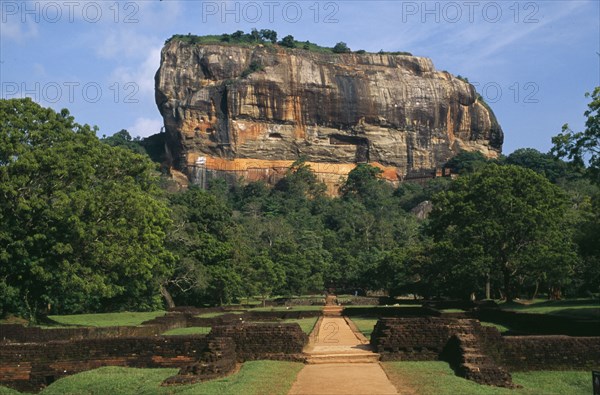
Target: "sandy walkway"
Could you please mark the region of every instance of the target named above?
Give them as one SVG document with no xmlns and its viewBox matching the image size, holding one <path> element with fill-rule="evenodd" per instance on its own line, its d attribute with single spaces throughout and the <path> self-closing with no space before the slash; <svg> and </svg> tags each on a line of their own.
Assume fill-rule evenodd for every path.
<svg viewBox="0 0 600 395">
<path fill-rule="evenodd" d="M 300 372 L 288 395 L 332 395 L 336 394 L 345 395 L 376 395 L 399 394 L 377 361 L 378 356 L 372 352 L 367 344 L 356 336 L 343 317 L 323 317 L 320 326 L 312 332 L 310 342 L 305 351 L 309 355 L 308 364 Z"/>
</svg>

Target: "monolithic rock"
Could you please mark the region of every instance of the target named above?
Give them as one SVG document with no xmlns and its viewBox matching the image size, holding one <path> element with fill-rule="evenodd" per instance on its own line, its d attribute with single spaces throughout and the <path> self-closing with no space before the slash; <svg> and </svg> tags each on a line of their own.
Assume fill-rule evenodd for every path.
<svg viewBox="0 0 600 395">
<path fill-rule="evenodd" d="M 488 157 L 496 157 L 501 151 L 503 134 L 492 111 L 479 100 L 473 86 L 444 71 L 436 71 L 429 59 L 405 55 L 379 54 L 331 54 L 277 46 L 197 45 L 172 39 L 162 49 L 160 68 L 156 75 L 156 102 L 164 120 L 169 154 L 175 169 L 182 171 L 195 183 L 204 183 L 207 178 L 216 176 L 250 180 L 261 179 L 274 183 L 296 159 L 304 158 L 332 193 L 356 163 L 368 162 L 381 168 L 386 179 L 396 182 L 419 175 L 431 175 L 450 158 L 462 150 L 479 151 Z"/>
</svg>

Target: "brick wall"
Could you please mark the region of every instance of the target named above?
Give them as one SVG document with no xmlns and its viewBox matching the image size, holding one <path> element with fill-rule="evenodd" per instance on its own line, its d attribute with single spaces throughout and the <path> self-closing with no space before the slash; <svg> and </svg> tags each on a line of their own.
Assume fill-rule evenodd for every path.
<svg viewBox="0 0 600 395">
<path fill-rule="evenodd" d="M 600 337 L 541 336 L 507 336 L 503 338 L 502 352 L 502 362 L 511 370 L 517 371 L 548 370 L 600 369 Z"/>
<path fill-rule="evenodd" d="M 200 357 L 199 361 L 185 366 L 176 375 L 166 379 L 163 383 L 163 385 L 190 384 L 202 381 L 221 377 L 230 373 L 235 369 L 237 356 L 235 351 L 236 347 L 235 342 L 230 338 L 217 337 L 208 340 L 207 347 Z"/>
<path fill-rule="evenodd" d="M 197 361 L 207 346 L 207 338 L 203 335 L 183 336 L 123 338 L 115 338 L 57 341 L 37 343 L 4 344 L 0 345 L 0 383 L 21 390 L 36 390 L 61 377 L 103 366 L 160 367 L 181 367 Z"/>
<path fill-rule="evenodd" d="M 492 322 L 508 326 L 514 332 L 531 335 L 556 335 L 579 336 L 596 336 L 600 335 L 600 320 L 577 320 L 546 314 L 536 314 L 506 311 L 495 309 L 482 309 L 473 314 L 473 317 L 483 321 Z"/>
<path fill-rule="evenodd" d="M 45 329 L 37 327 L 27 327 L 16 324 L 0 325 L 0 342 L 14 342 L 18 343 L 37 342 L 43 342 L 63 340 L 75 340 L 126 337 L 135 337 L 156 336 L 170 329 L 184 327 L 187 325 L 187 318 L 185 314 L 177 313 L 168 313 L 165 315 L 145 322 L 140 326 L 89 327 L 78 327 Z"/>
<path fill-rule="evenodd" d="M 52 329 L 28 328 L 11 325 L 5 333 L 12 340 L 0 342 L 0 383 L 21 390 L 36 390 L 61 377 L 104 366 L 161 367 L 181 367 L 180 374 L 167 380 L 166 384 L 200 381 L 224 375 L 234 369 L 236 360 L 240 362 L 258 359 L 303 360 L 301 353 L 308 339 L 298 324 L 261 324 L 239 323 L 215 326 L 209 335 L 161 336 L 156 334 L 173 327 L 185 327 L 190 317 L 180 313 L 172 313 L 173 317 L 149 321 L 149 325 L 141 327 L 95 328 L 68 328 L 55 333 Z M 143 334 L 135 337 L 123 337 L 128 334 Z M 91 334 L 89 339 L 77 338 Z M 28 340 L 17 343 L 16 338 Z"/>
<path fill-rule="evenodd" d="M 436 317 L 441 315 L 441 313 L 434 309 L 423 307 L 352 307 L 343 309 L 343 315 L 351 317 L 353 316 L 384 317 Z"/>
<path fill-rule="evenodd" d="M 250 311 L 242 317 L 247 320 L 254 320 L 256 321 L 263 320 L 296 319 L 318 317 L 322 315 L 322 310 L 297 310 L 289 309 L 291 310 L 279 311 Z"/>
<path fill-rule="evenodd" d="M 382 360 L 411 360 L 415 361 L 438 360 L 450 338 L 457 333 L 466 331 L 467 326 L 471 325 L 470 320 L 460 320 L 435 317 L 413 317 L 409 318 L 383 318 L 379 319 L 371 335 L 371 344 L 380 355 Z"/>
<path fill-rule="evenodd" d="M 301 354 L 304 347 L 308 342 L 308 336 L 303 332 L 298 324 L 259 324 L 246 323 L 242 324 L 225 326 L 216 326 L 212 328 L 211 336 L 220 337 L 229 337 L 233 339 L 236 345 L 236 350 L 238 361 L 265 359 L 302 360 Z"/>
<path fill-rule="evenodd" d="M 513 385 L 508 371 L 593 369 L 600 369 L 600 337 L 540 336 L 501 336 L 494 327 L 484 327 L 475 319 L 455 319 L 443 317 L 381 318 L 377 323 L 371 336 L 371 344 L 380 355 L 382 360 L 434 360 L 441 359 L 449 362 L 457 374 L 480 383 L 509 387 Z"/>
</svg>

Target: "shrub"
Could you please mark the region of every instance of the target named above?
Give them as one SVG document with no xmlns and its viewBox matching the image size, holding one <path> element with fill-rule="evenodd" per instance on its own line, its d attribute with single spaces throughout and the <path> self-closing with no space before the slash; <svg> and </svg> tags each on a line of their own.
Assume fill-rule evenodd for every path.
<svg viewBox="0 0 600 395">
<path fill-rule="evenodd" d="M 351 52 L 350 48 L 348 47 L 346 43 L 342 42 L 338 42 L 333 48 L 333 52 L 336 53 L 347 53 Z"/>
<path fill-rule="evenodd" d="M 296 43 L 293 36 L 291 35 L 286 35 L 279 44 L 282 46 L 290 48 L 294 48 L 296 47 Z"/>
</svg>

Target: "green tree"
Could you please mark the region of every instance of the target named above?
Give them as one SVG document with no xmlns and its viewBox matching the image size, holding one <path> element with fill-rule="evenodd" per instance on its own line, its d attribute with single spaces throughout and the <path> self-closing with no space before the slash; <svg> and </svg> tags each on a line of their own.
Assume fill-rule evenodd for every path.
<svg viewBox="0 0 600 395">
<path fill-rule="evenodd" d="M 186 191 L 171 196 L 171 203 L 174 225 L 169 236 L 169 248 L 177 257 L 172 276 L 164 278 L 163 285 L 167 293 L 172 294 L 174 302 L 195 305 L 201 305 L 207 303 L 219 303 L 223 301 L 230 301 L 240 296 L 239 284 L 234 284 L 226 289 L 220 289 L 228 279 L 239 283 L 240 271 L 234 266 L 232 239 L 237 230 L 231 211 L 223 197 L 193 186 Z M 234 273 L 227 275 L 220 269 L 227 268 Z M 219 194 L 224 192 L 216 188 Z"/>
<path fill-rule="evenodd" d="M 592 178 L 596 183 L 600 182 L 600 87 L 596 87 L 592 93 L 586 93 L 585 97 L 591 97 L 591 101 L 588 105 L 588 109 L 583 113 L 586 118 L 585 130 L 581 132 L 573 132 L 566 123 L 562 128 L 562 132 L 552 138 L 553 147 L 551 151 L 557 158 L 567 158 L 573 161 L 576 165 L 583 166 L 587 161 L 589 164 L 588 170 Z"/>
<path fill-rule="evenodd" d="M 123 129 L 109 137 L 103 136 L 101 141 L 111 146 L 116 147 L 121 147 L 126 148 L 136 153 L 144 155 L 147 153 L 142 144 L 140 137 L 132 138 L 128 131 Z"/>
<path fill-rule="evenodd" d="M 101 143 L 95 135 L 95 130 L 86 125 L 78 125 L 65 108 L 59 113 L 39 106 L 29 99 L 0 100 L 0 286 L 2 310 L 29 316 L 32 321 L 50 311 L 57 313 L 92 311 L 127 308 L 146 309 L 160 306 L 158 277 L 169 275 L 172 256 L 163 246 L 170 223 L 168 206 L 160 197 L 154 165 L 148 158 L 122 148 Z M 10 298 L 7 304 L 4 297 Z"/>
<path fill-rule="evenodd" d="M 437 195 L 433 199 L 434 209 L 430 216 L 429 233 L 434 237 L 438 257 L 437 262 L 448 267 L 450 272 L 456 274 L 453 280 L 462 282 L 464 294 L 472 292 L 475 279 L 501 277 L 504 296 L 509 301 L 514 298 L 513 281 L 517 275 L 531 275 L 533 271 L 551 273 L 549 287 L 560 287 L 560 279 L 567 276 L 575 263 L 576 258 L 565 219 L 568 201 L 564 193 L 545 178 L 530 170 L 514 166 L 501 166 L 490 164 L 478 172 L 456 179 L 448 190 Z"/>
<path fill-rule="evenodd" d="M 576 179 L 581 177 L 581 168 L 577 168 L 572 164 L 563 161 L 555 157 L 548 153 L 543 153 L 531 148 L 524 148 L 516 150 L 505 158 L 504 163 L 519 166 L 533 170 L 538 173 L 543 175 L 555 184 L 560 180 L 565 179 Z"/>
<path fill-rule="evenodd" d="M 340 189 L 341 196 L 345 199 L 354 199 L 364 204 L 367 209 L 383 209 L 389 199 L 393 194 L 393 189 L 391 185 L 384 180 L 381 176 L 383 172 L 380 168 L 367 164 L 358 164 L 348 175 L 347 179 Z"/>
<path fill-rule="evenodd" d="M 451 169 L 452 173 L 459 174 L 465 174 L 472 173 L 480 169 L 488 163 L 489 159 L 484 156 L 481 152 L 477 151 L 462 151 L 447 162 L 443 167 Z"/>
<path fill-rule="evenodd" d="M 295 48 L 296 46 L 296 42 L 293 36 L 291 35 L 286 35 L 279 44 L 282 46 L 290 48 Z"/>
<path fill-rule="evenodd" d="M 596 192 L 592 197 L 584 195 L 583 200 L 578 200 L 576 204 L 576 209 L 573 209 L 573 219 L 574 239 L 577 245 L 581 259 L 580 263 L 575 269 L 574 290 L 580 296 L 584 296 L 588 297 L 595 294 L 600 294 L 600 193 Z"/>
<path fill-rule="evenodd" d="M 250 265 L 251 271 L 249 278 L 245 278 L 245 281 L 250 282 L 257 294 L 261 296 L 264 307 L 266 299 L 273 293 L 273 291 L 283 286 L 285 282 L 285 270 L 281 265 L 274 262 L 264 253 L 251 259 Z"/>
<path fill-rule="evenodd" d="M 350 53 L 351 51 L 351 50 L 347 45 L 345 42 L 338 42 L 332 49 L 334 53 Z"/>
<path fill-rule="evenodd" d="M 273 30 L 267 29 L 261 29 L 260 31 L 260 35 L 263 40 L 268 41 L 274 44 L 277 42 L 277 32 Z"/>
</svg>

